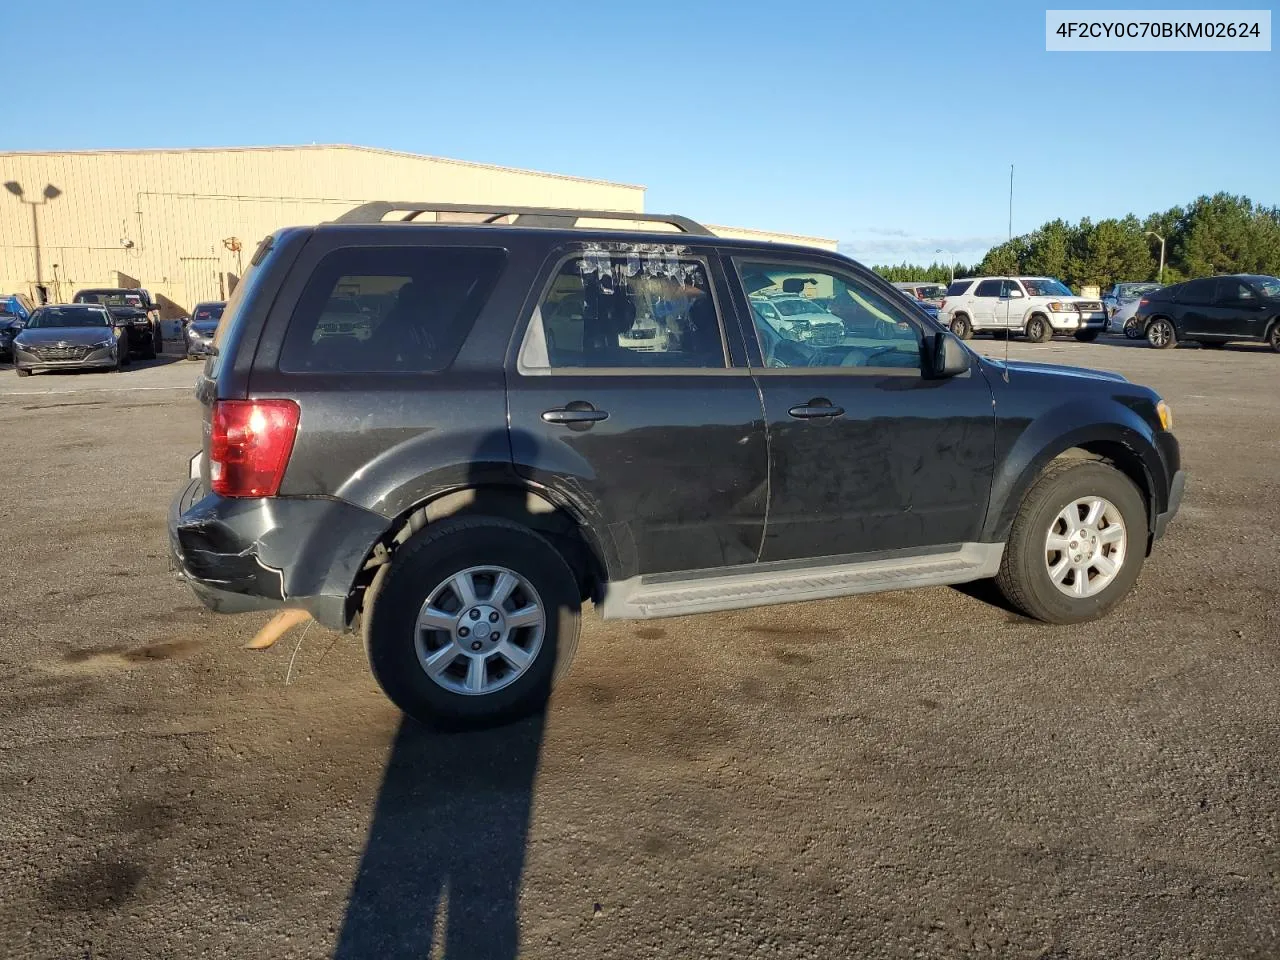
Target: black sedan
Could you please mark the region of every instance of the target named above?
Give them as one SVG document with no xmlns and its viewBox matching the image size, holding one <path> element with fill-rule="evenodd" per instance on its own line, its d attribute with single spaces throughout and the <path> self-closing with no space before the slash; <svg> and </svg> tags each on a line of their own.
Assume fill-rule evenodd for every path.
<svg viewBox="0 0 1280 960">
<path fill-rule="evenodd" d="M 13 358 L 18 377 L 24 377 L 38 371 L 60 369 L 102 369 L 117 370 L 127 361 L 128 349 L 123 339 L 124 331 L 104 306 L 90 304 L 74 304 L 41 307 L 32 315 L 21 332 L 13 339 Z"/>
<path fill-rule="evenodd" d="M 1173 347 L 1180 341 L 1191 341 L 1215 348 L 1231 341 L 1251 341 L 1268 343 L 1274 351 L 1280 352 L 1280 278 L 1257 275 L 1230 275 L 1198 279 L 1162 288 L 1143 297 L 1139 303 L 1135 316 L 1151 346 L 1163 349 Z"/>
</svg>

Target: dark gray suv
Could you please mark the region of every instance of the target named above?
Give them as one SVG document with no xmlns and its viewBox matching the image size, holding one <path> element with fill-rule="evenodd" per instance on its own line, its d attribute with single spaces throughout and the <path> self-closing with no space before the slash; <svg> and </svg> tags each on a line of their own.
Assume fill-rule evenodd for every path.
<svg viewBox="0 0 1280 960">
<path fill-rule="evenodd" d="M 580 607 L 589 599 L 604 617 L 654 618 L 993 577 L 1017 608 L 1048 622 L 1078 622 L 1104 614 L 1130 591 L 1152 544 L 1177 510 L 1184 483 L 1168 407 L 1150 390 L 1103 372 L 981 359 L 893 287 L 851 260 L 820 250 L 719 238 L 684 217 L 523 208 L 371 203 L 322 226 L 284 229 L 262 243 L 226 310 L 196 390 L 205 410 L 205 445 L 170 513 L 170 547 L 176 566 L 207 605 L 220 611 L 299 606 L 332 629 L 361 627 L 374 675 L 395 704 L 422 721 L 490 720 L 539 708 L 578 646 Z M 775 324 L 753 305 L 799 295 L 813 301 L 799 323 Z"/>
</svg>

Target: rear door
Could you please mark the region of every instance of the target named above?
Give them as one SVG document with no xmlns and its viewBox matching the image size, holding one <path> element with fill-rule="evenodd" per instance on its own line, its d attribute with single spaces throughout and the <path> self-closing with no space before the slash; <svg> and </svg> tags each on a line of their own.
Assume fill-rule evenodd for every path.
<svg viewBox="0 0 1280 960">
<path fill-rule="evenodd" d="M 987 508 L 994 461 L 994 414 L 991 390 L 976 363 L 968 373 L 945 381 L 922 377 L 925 323 L 873 275 L 841 260 L 782 253 L 732 257 L 727 270 L 738 281 L 733 292 L 752 367 L 763 395 L 769 432 L 770 494 L 762 561 L 797 560 L 920 549 L 976 540 Z M 779 289 L 798 280 L 807 293 L 844 321 L 850 333 L 835 344 L 779 340 L 747 307 L 747 295 Z"/>
<path fill-rule="evenodd" d="M 744 347 L 736 326 L 725 328 L 718 260 L 710 247 L 599 242 L 569 244 L 554 252 L 545 266 L 508 361 L 507 387 L 512 453 L 517 471 L 587 513 L 591 526 L 611 541 L 619 565 L 614 577 L 725 567 L 758 560 L 768 494 L 768 454 L 760 395 L 745 362 Z"/>
<path fill-rule="evenodd" d="M 977 284 L 970 297 L 970 309 L 974 327 L 988 329 L 1004 325 L 1002 316 L 997 321 L 997 309 L 1002 307 L 1000 300 L 1005 281 L 998 279 L 986 279 Z"/>
<path fill-rule="evenodd" d="M 1183 328 L 1179 333 L 1193 338 L 1199 335 L 1222 336 L 1226 335 L 1214 314 L 1217 281 L 1211 277 L 1188 282 L 1180 289 L 1177 300 Z"/>
</svg>

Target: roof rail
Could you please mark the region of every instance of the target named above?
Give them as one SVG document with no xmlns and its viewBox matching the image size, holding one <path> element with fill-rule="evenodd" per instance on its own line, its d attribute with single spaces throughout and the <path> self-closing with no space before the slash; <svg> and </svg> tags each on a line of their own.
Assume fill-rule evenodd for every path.
<svg viewBox="0 0 1280 960">
<path fill-rule="evenodd" d="M 684 216 L 619 211 L 427 202 L 373 201 L 358 206 L 336 218 L 335 223 L 413 222 L 422 213 L 460 213 L 489 215 L 481 223 L 493 223 L 505 217 L 514 217 L 512 225 L 540 227 L 574 227 L 579 219 L 612 219 L 633 222 L 647 222 L 664 223 L 678 228 L 681 233 L 702 236 L 715 236 L 704 226 Z M 388 222 L 387 214 L 404 213 Z"/>
</svg>

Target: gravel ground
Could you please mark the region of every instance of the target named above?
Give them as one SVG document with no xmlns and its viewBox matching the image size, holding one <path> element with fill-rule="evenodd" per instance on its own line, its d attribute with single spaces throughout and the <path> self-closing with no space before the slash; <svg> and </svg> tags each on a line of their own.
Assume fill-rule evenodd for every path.
<svg viewBox="0 0 1280 960">
<path fill-rule="evenodd" d="M 1273 957 L 1280 954 L 1280 773 L 1280 447 L 1275 438 L 1280 357 L 1260 349 L 1174 350 L 1068 342 L 1011 345 L 1010 355 L 1113 369 L 1158 388 L 1173 405 L 1191 479 L 1184 507 L 1129 600 L 1101 624 L 1051 629 L 1007 612 L 983 587 L 927 590 L 647 623 L 603 623 L 588 614 L 579 659 L 545 719 L 474 735 L 435 736 L 402 721 L 369 679 L 358 642 L 314 627 L 260 654 L 240 650 L 266 616 L 214 617 L 166 572 L 164 513 L 200 437 L 190 364 L 162 362 L 123 373 L 18 379 L 0 369 L 0 557 L 0 954 L 10 958 L 327 957 L 741 958 L 746 957 Z"/>
</svg>

